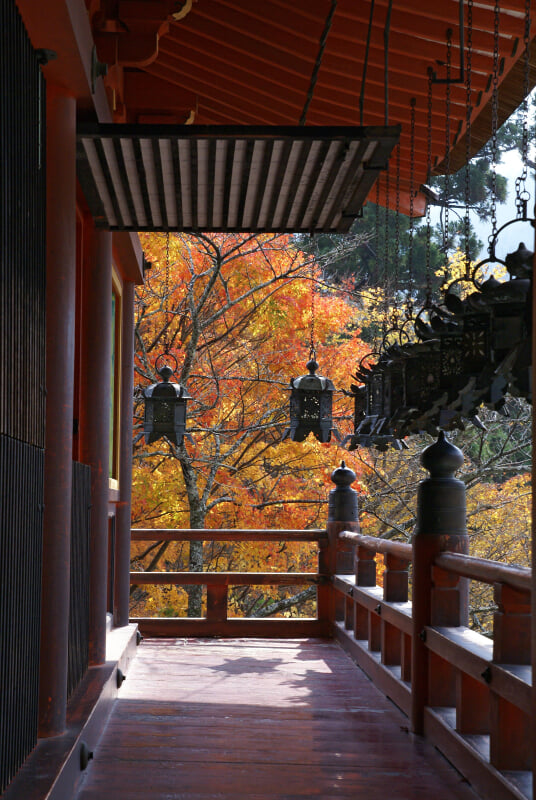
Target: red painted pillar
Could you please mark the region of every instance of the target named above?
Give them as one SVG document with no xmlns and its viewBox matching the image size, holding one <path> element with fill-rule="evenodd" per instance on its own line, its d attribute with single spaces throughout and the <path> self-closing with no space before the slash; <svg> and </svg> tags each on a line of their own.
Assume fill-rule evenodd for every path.
<svg viewBox="0 0 536 800">
<path fill-rule="evenodd" d="M 437 442 L 424 450 L 420 462 L 430 473 L 431 477 L 420 482 L 418 493 L 417 522 L 413 538 L 413 557 L 412 612 L 413 624 L 412 647 L 412 710 L 411 714 L 412 730 L 421 735 L 424 729 L 424 710 L 429 701 L 430 690 L 430 657 L 425 642 L 425 627 L 432 625 L 457 625 L 466 624 L 468 583 L 464 579 L 444 580 L 444 576 L 433 564 L 436 555 L 443 551 L 468 552 L 468 540 L 466 526 L 465 484 L 453 477 L 455 472 L 463 464 L 463 456 L 460 450 L 448 442 L 441 431 Z M 455 687 L 447 687 L 453 692 Z"/>
<path fill-rule="evenodd" d="M 116 507 L 116 544 L 114 602 L 114 624 L 119 627 L 127 625 L 129 621 L 130 573 L 131 492 L 132 480 L 132 459 L 134 362 L 134 296 L 135 288 L 133 282 L 126 282 L 123 287 L 122 302 L 122 328 L 120 426 L 119 501 Z"/>
<path fill-rule="evenodd" d="M 101 664 L 105 662 L 108 555 L 109 454 L 111 387 L 111 323 L 112 261 L 112 234 L 107 231 L 93 231 L 88 262 L 84 271 L 82 368 L 80 438 L 81 448 L 81 460 L 92 467 L 91 488 L 90 573 L 89 655 L 90 666 Z"/>
<path fill-rule="evenodd" d="M 73 409 L 76 268 L 76 103 L 74 98 L 56 93 L 49 88 L 47 99 L 47 269 L 46 314 L 47 335 L 46 350 L 47 409 L 46 414 L 45 488 L 40 677 L 39 712 L 39 737 L 56 736 L 64 731 L 66 721 L 69 608 Z"/>
</svg>

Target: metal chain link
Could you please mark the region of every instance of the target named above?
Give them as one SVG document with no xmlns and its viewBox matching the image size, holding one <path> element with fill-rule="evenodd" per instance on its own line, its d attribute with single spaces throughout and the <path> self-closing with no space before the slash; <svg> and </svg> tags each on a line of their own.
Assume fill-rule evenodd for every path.
<svg viewBox="0 0 536 800">
<path fill-rule="evenodd" d="M 169 230 L 166 233 L 166 263 L 165 268 L 164 291 L 165 330 L 164 335 L 164 351 L 167 356 L 170 348 L 169 333 L 170 322 L 169 313 L 169 289 L 170 267 L 170 240 Z"/>
<path fill-rule="evenodd" d="M 531 25 L 530 10 L 530 0 L 525 0 L 525 9 L 524 46 L 523 67 L 524 71 L 523 78 L 523 94 L 524 98 L 522 106 L 522 141 L 521 145 L 522 167 L 522 171 L 520 176 L 516 178 L 515 184 L 517 219 L 527 219 L 527 207 L 529 196 L 526 185 L 527 177 L 527 165 L 529 138 L 528 121 L 528 97 L 530 89 L 529 79 L 530 67 L 530 29 Z"/>
<path fill-rule="evenodd" d="M 491 149 L 492 156 L 491 173 L 491 190 L 492 198 L 491 213 L 492 233 L 489 238 L 489 245 L 488 249 L 490 258 L 494 260 L 494 246 L 497 230 L 497 164 L 498 144 L 497 140 L 498 122 L 498 84 L 499 62 L 499 29 L 500 9 L 498 0 L 496 0 L 494 8 L 494 46 L 493 55 L 492 92 L 492 126 Z"/>
<path fill-rule="evenodd" d="M 409 233 L 408 258 L 408 285 L 406 299 L 406 318 L 410 320 L 413 316 L 413 296 L 414 284 L 413 263 L 414 253 L 413 249 L 414 241 L 414 202 L 415 190 L 414 186 L 415 180 L 414 172 L 415 164 L 415 138 L 416 116 L 416 99 L 412 98 L 410 102 L 410 206 Z"/>
<path fill-rule="evenodd" d="M 381 277 L 381 267 L 380 244 L 380 240 L 379 236 L 380 232 L 379 211 L 380 205 L 380 177 L 378 177 L 376 184 L 375 213 L 375 243 L 376 247 L 375 258 L 375 262 L 376 274 L 373 281 L 376 285 L 380 283 Z"/>
<path fill-rule="evenodd" d="M 311 299 L 311 310 L 310 333 L 310 359 L 316 359 L 315 334 L 315 297 L 314 274 L 314 268 L 312 260 L 310 266 Z"/>
<path fill-rule="evenodd" d="M 451 123 L 450 117 L 451 99 L 451 76 L 452 54 L 452 37 L 453 31 L 449 28 L 447 31 L 446 82 L 445 111 L 446 118 L 445 123 L 445 167 L 444 190 L 444 216 L 443 239 L 443 250 L 446 261 L 444 272 L 446 278 L 448 274 L 448 262 L 447 255 L 449 247 L 449 205 L 448 205 L 450 194 L 450 145 Z"/>
<path fill-rule="evenodd" d="M 398 294 L 400 278 L 399 273 L 400 245 L 400 177 L 401 167 L 400 144 L 398 142 L 396 153 L 396 165 L 395 204 L 395 241 L 394 264 L 393 306 L 392 323 L 395 328 L 398 326 Z"/>
<path fill-rule="evenodd" d="M 428 88 L 427 111 L 427 182 L 429 185 L 431 180 L 432 158 L 432 93 L 433 71 L 430 66 L 428 69 Z M 431 265 L 431 214 L 430 203 L 427 201 L 426 210 L 426 294 L 425 307 L 431 306 L 432 294 Z"/>
<path fill-rule="evenodd" d="M 390 198 L 390 182 L 389 161 L 385 173 L 386 188 L 385 191 L 385 219 L 384 242 L 383 286 L 384 290 L 384 299 L 383 320 L 382 325 L 384 336 L 388 327 L 388 271 L 390 258 L 389 257 L 389 220 Z"/>
<path fill-rule="evenodd" d="M 466 206 L 464 224 L 465 248 L 465 277 L 470 277 L 470 235 L 471 227 L 470 216 L 471 182 L 470 168 L 471 152 L 472 110 L 472 56 L 473 34 L 473 0 L 469 0 L 468 5 L 468 24 L 466 62 L 466 121 L 465 144 L 465 178 L 464 197 Z"/>
</svg>

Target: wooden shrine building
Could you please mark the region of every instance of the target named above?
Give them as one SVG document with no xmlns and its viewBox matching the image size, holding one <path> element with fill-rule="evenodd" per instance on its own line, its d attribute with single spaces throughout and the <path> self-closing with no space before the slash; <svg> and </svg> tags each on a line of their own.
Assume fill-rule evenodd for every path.
<svg viewBox="0 0 536 800">
<path fill-rule="evenodd" d="M 493 84 L 498 83 L 497 123 L 505 121 L 536 82 L 536 9 L 532 0 L 444 0 L 435 4 L 419 0 L 114 0 L 3 0 L 0 9 L 0 209 L 0 791 L 7 800 L 68 800 L 75 795 L 136 650 L 137 626 L 129 622 L 130 575 L 134 288 L 143 282 L 144 264 L 137 231 L 347 232 L 400 144 L 400 211 L 424 214 L 426 173 L 459 169 L 491 136 Z M 319 618 L 287 631 L 270 622 L 254 636 L 318 636 L 338 639 L 376 683 L 410 718 L 409 726 L 441 749 L 482 797 L 532 797 L 531 771 L 536 768 L 536 695 L 529 675 L 536 652 L 536 588 L 530 574 L 504 565 L 477 564 L 458 553 L 412 554 L 412 547 L 359 538 L 351 512 L 339 510 L 323 532 L 235 532 L 236 536 L 312 540 L 319 544 L 319 575 L 304 579 L 318 582 Z M 500 607 L 493 644 L 482 642 L 464 627 L 459 588 L 467 577 L 493 583 Z M 225 619 L 227 578 L 202 577 L 209 589 L 207 620 L 181 629 L 148 624 L 146 635 L 247 636 L 249 629 Z M 375 586 L 374 557 L 384 553 L 388 575 L 382 592 Z M 413 615 L 407 592 L 407 566 L 414 561 Z M 468 39 L 472 50 L 469 112 L 466 85 Z M 451 81 L 445 81 L 446 38 L 453 58 Z M 449 147 L 445 143 L 447 86 L 449 94 Z M 476 748 L 474 737 L 485 738 L 485 752 Z M 353 575 L 353 550 L 357 551 L 358 575 Z M 203 539 L 225 535 L 204 531 Z M 470 145 L 464 135 L 470 118 Z M 98 775 L 98 759 L 89 768 Z"/>
</svg>

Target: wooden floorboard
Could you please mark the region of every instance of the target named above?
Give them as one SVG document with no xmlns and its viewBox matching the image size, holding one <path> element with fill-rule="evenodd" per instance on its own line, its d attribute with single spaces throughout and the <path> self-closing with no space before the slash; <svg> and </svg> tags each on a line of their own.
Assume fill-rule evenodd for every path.
<svg viewBox="0 0 536 800">
<path fill-rule="evenodd" d="M 383 696 L 334 642 L 323 640 L 144 640 L 120 693 L 111 717 L 76 800 L 227 800 L 241 798 L 252 800 L 307 798 L 362 798 L 377 800 L 475 800 L 476 794 L 435 750 L 408 732 L 406 717 Z"/>
</svg>

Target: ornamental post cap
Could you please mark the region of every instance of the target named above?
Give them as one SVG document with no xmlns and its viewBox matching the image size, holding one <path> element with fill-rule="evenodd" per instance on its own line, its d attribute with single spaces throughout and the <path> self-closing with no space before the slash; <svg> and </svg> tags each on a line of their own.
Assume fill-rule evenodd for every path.
<svg viewBox="0 0 536 800">
<path fill-rule="evenodd" d="M 340 466 L 333 471 L 330 478 L 337 488 L 349 487 L 356 479 L 356 473 L 351 469 L 347 467 L 345 462 L 343 459 Z"/>
<path fill-rule="evenodd" d="M 432 478 L 453 478 L 455 471 L 461 467 L 464 459 L 461 450 L 447 440 L 444 431 L 441 430 L 436 442 L 425 449 L 421 456 L 421 463 L 424 468 L 429 471 Z"/>
<path fill-rule="evenodd" d="M 523 242 L 520 242 L 517 250 L 506 255 L 505 260 L 505 264 L 510 274 L 518 278 L 526 277 L 530 277 L 532 273 L 532 265 L 534 253 L 528 250 Z"/>
</svg>

